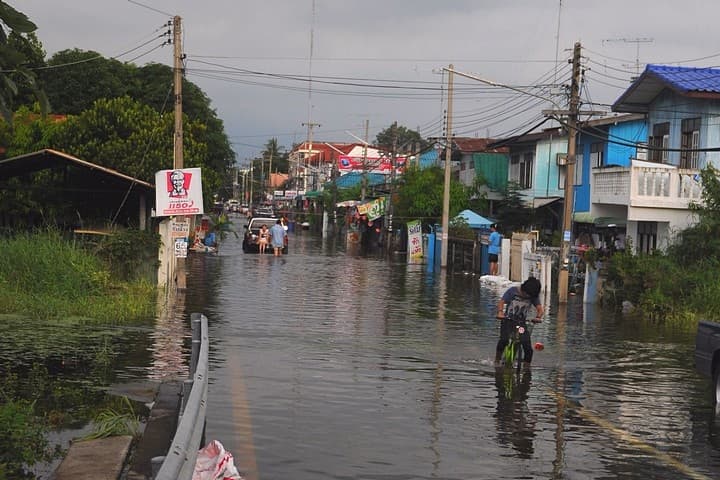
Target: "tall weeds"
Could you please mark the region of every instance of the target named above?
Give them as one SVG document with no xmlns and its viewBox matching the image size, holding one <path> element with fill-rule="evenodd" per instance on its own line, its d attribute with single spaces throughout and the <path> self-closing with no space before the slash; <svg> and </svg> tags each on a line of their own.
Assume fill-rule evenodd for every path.
<svg viewBox="0 0 720 480">
<path fill-rule="evenodd" d="M 42 319 L 54 319 L 74 317 L 102 323 L 121 323 L 153 317 L 155 306 L 154 299 L 155 287 L 146 280 L 123 281 L 112 274 L 109 265 L 97 256 L 66 240 L 56 231 L 49 230 L 32 234 L 21 234 L 11 238 L 0 238 L 0 250 L 4 258 L 0 265 L 0 313 L 14 313 Z"/>
</svg>

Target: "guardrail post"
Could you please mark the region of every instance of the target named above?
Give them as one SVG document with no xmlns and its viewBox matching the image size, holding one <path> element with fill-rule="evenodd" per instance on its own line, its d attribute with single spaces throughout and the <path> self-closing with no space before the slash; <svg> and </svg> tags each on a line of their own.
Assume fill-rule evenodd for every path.
<svg viewBox="0 0 720 480">
<path fill-rule="evenodd" d="M 184 384 L 181 414 L 172 443 L 154 478 L 158 480 L 191 480 L 194 469 L 198 451 L 201 447 L 204 436 L 208 388 L 208 355 L 209 347 L 207 319 L 204 315 L 192 313 L 191 318 L 193 325 L 193 349 L 195 349 L 196 327 L 198 332 L 198 354 L 191 354 L 195 360 L 190 360 L 194 365 L 192 379 Z M 153 458 L 153 469 L 155 460 Z"/>
<path fill-rule="evenodd" d="M 201 325 L 202 315 L 199 313 L 191 313 L 191 320 L 192 342 L 191 348 L 190 371 L 190 378 L 194 375 L 197 368 L 198 359 L 201 343 L 201 338 L 202 332 Z"/>
</svg>

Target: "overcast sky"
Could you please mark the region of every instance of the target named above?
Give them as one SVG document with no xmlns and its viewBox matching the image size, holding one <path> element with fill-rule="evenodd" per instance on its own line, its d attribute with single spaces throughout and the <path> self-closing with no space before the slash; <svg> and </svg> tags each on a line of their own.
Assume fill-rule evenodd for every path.
<svg viewBox="0 0 720 480">
<path fill-rule="evenodd" d="M 172 65 L 172 46 L 161 47 L 160 27 L 174 15 L 182 17 L 188 78 L 204 90 L 221 118 L 241 164 L 257 155 L 272 136 L 287 148 L 308 138 L 307 123 L 320 124 L 313 129 L 313 141 L 353 142 L 365 136 L 365 123 L 369 123 L 369 141 L 395 121 L 426 136 L 443 136 L 443 113 L 447 107 L 447 67 L 497 83 L 515 86 L 536 96 L 520 94 L 515 90 L 501 89 L 454 75 L 453 132 L 460 136 L 499 137 L 524 131 L 542 118 L 542 111 L 562 102 L 555 84 L 569 84 L 569 64 L 574 42 L 582 42 L 586 79 L 583 95 L 586 109 L 607 109 L 629 84 L 639 62 L 641 70 L 646 63 L 720 66 L 720 35 L 717 28 L 720 3 L 697 0 L 678 2 L 646 0 L 418 0 L 69 0 L 58 2 L 43 0 L 9 1 L 38 25 L 38 35 L 48 55 L 71 47 L 97 51 L 106 56 L 136 63 L 156 62 Z M 145 47 L 123 54 L 150 40 Z"/>
</svg>

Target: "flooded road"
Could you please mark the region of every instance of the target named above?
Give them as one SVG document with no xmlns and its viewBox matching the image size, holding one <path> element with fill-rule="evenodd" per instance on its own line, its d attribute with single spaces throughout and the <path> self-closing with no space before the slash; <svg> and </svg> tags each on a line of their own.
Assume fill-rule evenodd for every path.
<svg viewBox="0 0 720 480">
<path fill-rule="evenodd" d="M 343 245 L 302 234 L 291 235 L 290 254 L 281 258 L 242 253 L 240 240 L 226 239 L 218 256 L 191 256 L 186 312 L 204 312 L 210 322 L 210 384 L 206 440 L 219 439 L 233 455 L 248 479 L 297 480 L 340 479 L 486 479 L 535 478 L 572 479 L 647 479 L 720 478 L 720 441 L 710 400 L 709 382 L 695 374 L 693 363 L 693 332 L 679 332 L 649 324 L 623 322 L 609 314 L 571 302 L 564 310 L 551 303 L 545 321 L 534 329 L 533 338 L 546 346 L 534 356 L 532 372 L 519 378 L 492 367 L 498 328 L 493 312 L 500 292 L 483 287 L 473 275 L 428 273 L 425 266 L 378 258 L 346 255 Z"/>
</svg>

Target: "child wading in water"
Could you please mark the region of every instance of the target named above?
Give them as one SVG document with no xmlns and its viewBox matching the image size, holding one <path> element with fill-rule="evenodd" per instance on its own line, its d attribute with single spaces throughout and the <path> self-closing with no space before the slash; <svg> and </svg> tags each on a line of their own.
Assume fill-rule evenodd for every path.
<svg viewBox="0 0 720 480">
<path fill-rule="evenodd" d="M 501 319 L 500 336 L 496 348 L 495 365 L 500 366 L 503 351 L 516 325 L 524 326 L 524 332 L 520 335 L 520 340 L 524 353 L 524 365 L 529 367 L 532 361 L 533 353 L 529 329 L 527 327 L 527 318 L 531 306 L 535 307 L 535 316 L 532 320 L 533 324 L 541 322 L 544 310 L 539 298 L 539 294 L 541 290 L 541 283 L 535 277 L 530 277 L 518 287 L 511 287 L 506 291 L 498 302 L 497 309 L 497 318 Z"/>
</svg>

